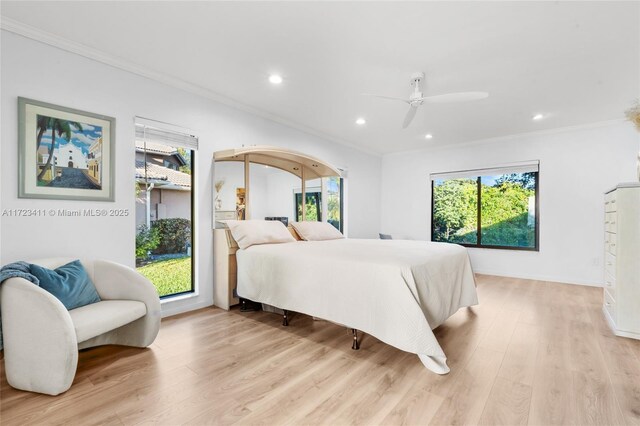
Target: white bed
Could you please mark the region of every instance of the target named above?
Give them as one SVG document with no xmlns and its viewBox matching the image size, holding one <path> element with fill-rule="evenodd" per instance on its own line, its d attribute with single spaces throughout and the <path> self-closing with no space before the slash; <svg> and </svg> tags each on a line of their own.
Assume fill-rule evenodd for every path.
<svg viewBox="0 0 640 426">
<path fill-rule="evenodd" d="M 300 241 L 287 243 L 256 245 L 237 251 L 237 293 L 242 297 L 292 311 L 303 313 L 358 329 L 402 350 L 417 354 L 428 369 L 439 374 L 449 373 L 445 355 L 432 331 L 460 308 L 478 304 L 474 278 L 466 248 L 457 245 L 419 241 L 345 239 L 325 241 Z"/>
</svg>

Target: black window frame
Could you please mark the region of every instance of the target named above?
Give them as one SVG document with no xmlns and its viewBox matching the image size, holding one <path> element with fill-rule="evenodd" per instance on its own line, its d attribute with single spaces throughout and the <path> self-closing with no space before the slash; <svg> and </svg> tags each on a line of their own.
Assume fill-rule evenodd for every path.
<svg viewBox="0 0 640 426">
<path fill-rule="evenodd" d="M 196 276 L 195 278 L 196 264 L 195 241 L 195 178 L 196 174 L 195 165 L 196 150 L 189 150 L 190 154 L 191 184 L 190 202 L 191 204 L 191 254 L 190 258 L 191 260 L 191 288 L 192 289 L 176 293 L 160 296 L 160 300 L 169 299 L 179 296 L 190 294 L 194 294 L 195 292 Z"/>
<path fill-rule="evenodd" d="M 471 248 L 481 248 L 505 250 L 530 251 L 540 252 L 540 242 L 539 237 L 540 229 L 539 200 L 540 172 L 531 172 L 535 174 L 535 227 L 535 243 L 534 247 L 505 246 L 501 245 L 482 245 L 482 224 L 481 220 L 482 204 L 481 205 L 482 197 L 481 183 L 482 173 L 476 177 L 477 207 L 476 244 L 466 243 L 451 243 Z M 431 179 L 431 236 L 430 240 L 434 243 L 435 225 L 434 221 L 435 199 L 434 194 L 435 180 Z"/>
<path fill-rule="evenodd" d="M 190 199 L 191 242 L 191 289 L 175 293 L 164 295 L 159 295 L 160 300 L 170 299 L 179 296 L 191 294 L 195 294 L 196 278 L 196 263 L 195 240 L 196 231 L 195 216 L 195 189 L 196 163 L 195 161 L 196 151 L 192 149 L 190 151 L 191 184 Z M 143 153 L 145 165 L 147 161 L 147 156 L 146 143 Z M 165 142 L 163 144 L 168 146 Z"/>
</svg>

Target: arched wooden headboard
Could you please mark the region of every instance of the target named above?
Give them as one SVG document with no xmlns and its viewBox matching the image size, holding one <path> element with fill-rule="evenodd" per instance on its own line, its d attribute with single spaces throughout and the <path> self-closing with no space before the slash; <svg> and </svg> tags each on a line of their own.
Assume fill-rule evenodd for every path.
<svg viewBox="0 0 640 426">
<path fill-rule="evenodd" d="M 231 161 L 244 163 L 244 173 L 247 217 L 250 217 L 250 206 L 248 202 L 250 189 L 250 163 L 259 164 L 277 168 L 293 174 L 301 179 L 302 187 L 302 193 L 305 193 L 306 185 L 306 181 L 326 177 L 343 177 L 342 171 L 323 161 L 308 155 L 284 148 L 268 146 L 251 146 L 214 152 L 214 161 L 218 162 Z M 305 197 L 302 197 L 302 220 L 305 220 Z"/>
</svg>

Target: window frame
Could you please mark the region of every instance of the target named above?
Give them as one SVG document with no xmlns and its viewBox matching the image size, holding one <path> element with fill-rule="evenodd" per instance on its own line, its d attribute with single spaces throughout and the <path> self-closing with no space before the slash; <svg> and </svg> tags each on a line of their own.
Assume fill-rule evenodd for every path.
<svg viewBox="0 0 640 426">
<path fill-rule="evenodd" d="M 539 232 L 540 234 L 539 205 L 540 172 L 531 172 L 535 174 L 535 182 L 536 182 L 534 194 L 535 194 L 535 240 L 534 247 L 524 247 L 496 245 L 482 245 L 482 206 L 481 202 L 482 200 L 481 179 L 483 175 L 479 174 L 476 178 L 477 206 L 477 221 L 476 230 L 477 236 L 475 244 L 467 243 L 449 243 L 456 244 L 469 248 L 509 250 L 525 251 L 540 252 L 540 247 Z M 431 236 L 430 241 L 434 242 L 435 226 L 434 220 L 435 200 L 434 194 L 435 180 L 431 178 Z"/>
<path fill-rule="evenodd" d="M 191 169 L 191 180 L 190 203 L 191 215 L 190 213 L 191 227 L 191 257 L 190 255 L 191 263 L 191 289 L 181 292 L 164 295 L 159 297 L 161 302 L 163 301 L 170 300 L 177 297 L 189 296 L 197 294 L 196 289 L 196 258 L 195 241 L 196 229 L 195 212 L 196 208 L 195 201 L 196 203 L 195 194 L 195 172 L 196 174 L 195 165 L 195 161 L 196 151 L 192 149 L 189 149 L 191 157 L 190 159 L 191 163 L 190 167 Z"/>
<path fill-rule="evenodd" d="M 340 198 L 340 222 L 339 231 L 344 234 L 344 225 L 345 221 L 344 212 L 344 178 L 340 177 L 339 180 L 340 190 L 339 194 Z"/>
<path fill-rule="evenodd" d="M 191 286 L 189 290 L 163 295 L 159 295 L 159 299 L 161 303 L 183 298 L 197 296 L 199 292 L 198 293 L 196 278 L 196 246 L 195 242 L 196 228 L 196 200 L 195 196 L 196 178 L 196 168 L 195 161 L 196 155 L 196 150 L 189 148 L 184 148 L 190 151 L 191 171 L 191 188 L 189 200 L 190 204 L 191 238 L 191 254 L 190 258 L 191 268 L 190 274 L 191 278 Z M 145 142 L 145 147 L 143 152 L 145 165 L 146 164 L 148 151 L 147 151 Z M 164 145 L 169 145 L 164 142 L 160 143 Z"/>
</svg>

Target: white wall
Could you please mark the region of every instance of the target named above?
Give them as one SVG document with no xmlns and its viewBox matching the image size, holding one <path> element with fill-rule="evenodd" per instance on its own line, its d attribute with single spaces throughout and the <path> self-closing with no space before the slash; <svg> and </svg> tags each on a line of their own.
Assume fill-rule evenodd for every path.
<svg viewBox="0 0 640 426">
<path fill-rule="evenodd" d="M 198 224 L 195 243 L 197 271 L 200 293 L 195 306 L 205 306 L 212 303 L 213 262 L 212 257 L 212 154 L 218 150 L 256 144 L 272 145 L 294 149 L 322 159 L 332 164 L 349 169 L 349 230 L 352 237 L 375 237 L 378 231 L 380 216 L 380 158 L 337 144 L 168 86 L 2 30 L 0 95 L 1 99 L 1 181 L 0 208 L 5 209 L 112 208 L 129 209 L 130 216 L 109 218 L 79 217 L 70 218 L 58 217 L 0 217 L 1 264 L 16 260 L 53 256 L 88 257 L 110 259 L 130 266 L 134 265 L 135 201 L 134 180 L 134 115 L 179 125 L 196 131 L 200 139 L 196 168 L 196 212 Z M 111 203 L 17 199 L 17 99 L 18 95 L 116 118 L 116 201 Z M 178 312 L 192 301 L 180 301 L 163 307 L 169 312 Z M 67 233 L 68 228 L 77 229 L 77 233 Z"/>
<path fill-rule="evenodd" d="M 469 169 L 535 159 L 540 159 L 540 252 L 532 252 L 486 249 L 469 249 L 474 270 L 482 273 L 584 284 L 601 285 L 603 273 L 603 192 L 619 182 L 635 180 L 635 163 L 640 137 L 630 123 L 620 122 L 573 129 L 517 136 L 453 147 L 387 155 L 383 158 L 381 230 L 395 238 L 430 239 L 431 201 L 429 173 Z"/>
</svg>

